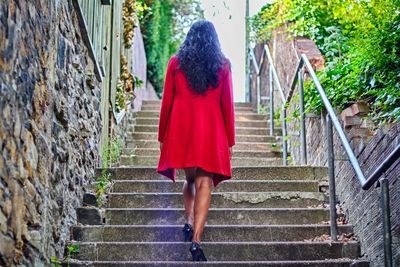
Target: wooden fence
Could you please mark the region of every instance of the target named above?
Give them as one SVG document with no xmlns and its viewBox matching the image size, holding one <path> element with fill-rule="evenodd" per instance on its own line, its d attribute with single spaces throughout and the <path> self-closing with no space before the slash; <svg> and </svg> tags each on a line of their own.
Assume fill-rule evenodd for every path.
<svg viewBox="0 0 400 267">
<path fill-rule="evenodd" d="M 108 142 L 112 126 L 116 121 L 117 117 L 121 118 L 121 115 L 118 116 L 115 112 L 116 86 L 120 76 L 120 59 L 122 54 L 129 59 L 131 54 L 131 49 L 126 49 L 123 40 L 123 28 L 122 11 L 124 0 L 73 0 L 76 11 L 77 9 L 79 23 L 81 28 L 82 36 L 89 50 L 89 53 L 95 63 L 95 73 L 98 80 L 102 81 L 101 104 L 102 123 L 103 127 L 101 142 L 102 149 Z M 132 64 L 131 60 L 128 60 L 128 65 Z"/>
</svg>

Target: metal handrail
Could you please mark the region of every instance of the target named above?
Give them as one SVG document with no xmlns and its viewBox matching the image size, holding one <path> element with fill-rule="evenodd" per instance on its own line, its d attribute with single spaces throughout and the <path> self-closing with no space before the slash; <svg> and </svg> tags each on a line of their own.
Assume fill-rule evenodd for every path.
<svg viewBox="0 0 400 267">
<path fill-rule="evenodd" d="M 269 74 L 270 88 L 274 87 L 273 86 L 273 82 L 275 82 L 281 97 L 282 104 L 282 113 L 281 117 L 282 123 L 282 134 L 283 138 L 282 142 L 283 150 L 283 165 L 287 166 L 288 163 L 287 158 L 287 142 L 286 138 L 287 134 L 286 113 L 286 98 L 283 90 L 275 67 L 273 63 L 271 54 L 267 46 L 265 44 L 259 63 L 257 60 L 253 49 L 249 49 L 250 58 L 256 71 L 257 77 L 257 112 L 260 113 L 261 91 L 261 77 L 260 79 L 261 72 L 264 62 L 264 55 L 268 55 L 267 56 L 269 63 Z M 274 134 L 274 94 L 273 90 L 270 90 L 270 135 L 273 136 Z"/>
<path fill-rule="evenodd" d="M 285 96 L 278 77 L 268 46 L 264 44 L 263 58 L 266 53 L 270 66 L 270 95 L 273 95 L 274 88 L 272 83 L 272 79 L 278 85 L 278 89 L 281 93 L 283 110 L 283 119 L 282 117 L 283 127 L 282 135 L 283 141 L 283 152 L 284 158 L 287 157 L 287 146 L 286 141 L 287 137 L 286 112 L 293 97 L 296 86 L 298 84 L 300 96 L 301 130 L 301 150 L 302 163 L 307 163 L 304 105 L 303 76 L 303 67 L 305 66 L 310 76 L 313 81 L 320 96 L 327 112 L 326 120 L 327 124 L 328 165 L 329 183 L 330 216 L 331 238 L 336 241 L 337 239 L 336 202 L 334 163 L 333 136 L 333 127 L 335 127 L 344 148 L 358 180 L 363 190 L 367 190 L 371 188 L 373 184 L 377 182 L 381 186 L 384 235 L 385 266 L 392 266 L 391 234 L 390 217 L 390 200 L 389 196 L 388 181 L 384 174 L 400 157 L 400 144 L 398 144 L 390 154 L 367 179 L 364 174 L 340 123 L 328 98 L 313 68 L 306 55 L 302 54 L 297 65 L 287 97 Z M 257 63 L 253 50 L 251 50 L 254 65 L 257 72 L 257 85 L 259 91 L 260 89 L 260 79 L 259 79 L 261 68 Z M 270 108 L 272 115 L 274 109 L 273 98 L 270 98 Z M 284 159 L 284 166 L 288 161 Z"/>
</svg>

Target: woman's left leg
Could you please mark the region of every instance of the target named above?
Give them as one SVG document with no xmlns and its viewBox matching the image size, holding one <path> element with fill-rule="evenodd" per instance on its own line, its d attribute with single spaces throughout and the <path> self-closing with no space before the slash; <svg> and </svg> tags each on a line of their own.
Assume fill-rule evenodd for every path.
<svg viewBox="0 0 400 267">
<path fill-rule="evenodd" d="M 185 181 L 182 189 L 183 195 L 184 204 L 185 212 L 185 216 L 187 220 L 187 224 L 188 224 L 192 226 L 194 221 L 194 210 L 195 192 L 194 179 L 195 181 L 196 168 L 185 168 L 184 171 L 185 171 L 186 181 Z"/>
<path fill-rule="evenodd" d="M 204 228 L 206 222 L 211 201 L 211 193 L 213 181 L 213 174 L 204 171 L 199 168 L 195 179 L 195 187 L 196 191 L 194 205 L 194 231 L 193 242 L 200 243 Z"/>
</svg>

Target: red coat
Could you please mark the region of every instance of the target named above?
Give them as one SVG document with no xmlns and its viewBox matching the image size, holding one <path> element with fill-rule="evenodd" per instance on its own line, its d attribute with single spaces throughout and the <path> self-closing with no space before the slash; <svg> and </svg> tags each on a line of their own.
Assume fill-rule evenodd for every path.
<svg viewBox="0 0 400 267">
<path fill-rule="evenodd" d="M 219 85 L 215 88 L 209 88 L 204 95 L 196 94 L 190 86 L 182 70 L 178 69 L 178 58 L 174 55 L 168 63 L 159 121 L 158 141 L 163 143 L 158 165 L 157 172 L 175 181 L 175 168 L 199 167 L 208 172 L 215 173 L 214 180 L 214 186 L 224 180 L 231 178 L 231 166 L 229 148 L 235 144 L 234 109 L 232 83 L 232 78 L 229 63 L 224 68 L 219 70 Z"/>
</svg>

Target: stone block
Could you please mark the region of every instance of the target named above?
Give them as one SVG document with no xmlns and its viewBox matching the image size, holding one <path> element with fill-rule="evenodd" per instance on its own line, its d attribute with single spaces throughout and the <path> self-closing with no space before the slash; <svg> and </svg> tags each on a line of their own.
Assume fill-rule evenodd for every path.
<svg viewBox="0 0 400 267">
<path fill-rule="evenodd" d="M 82 207 L 77 209 L 77 218 L 78 222 L 87 225 L 101 225 L 102 223 L 102 217 L 100 211 L 96 208 Z"/>
<path fill-rule="evenodd" d="M 96 195 L 92 193 L 84 193 L 83 198 L 83 205 L 86 206 L 97 206 L 97 202 Z"/>
<path fill-rule="evenodd" d="M 341 115 L 342 121 L 345 121 L 346 117 L 352 117 L 357 115 L 360 116 L 364 115 L 369 112 L 369 107 L 367 103 L 363 102 L 358 102 L 351 105 L 351 106 L 342 111 Z"/>
<path fill-rule="evenodd" d="M 359 126 L 361 125 L 363 121 L 361 117 L 359 116 L 346 116 L 343 121 L 345 129 L 353 126 Z"/>
</svg>

